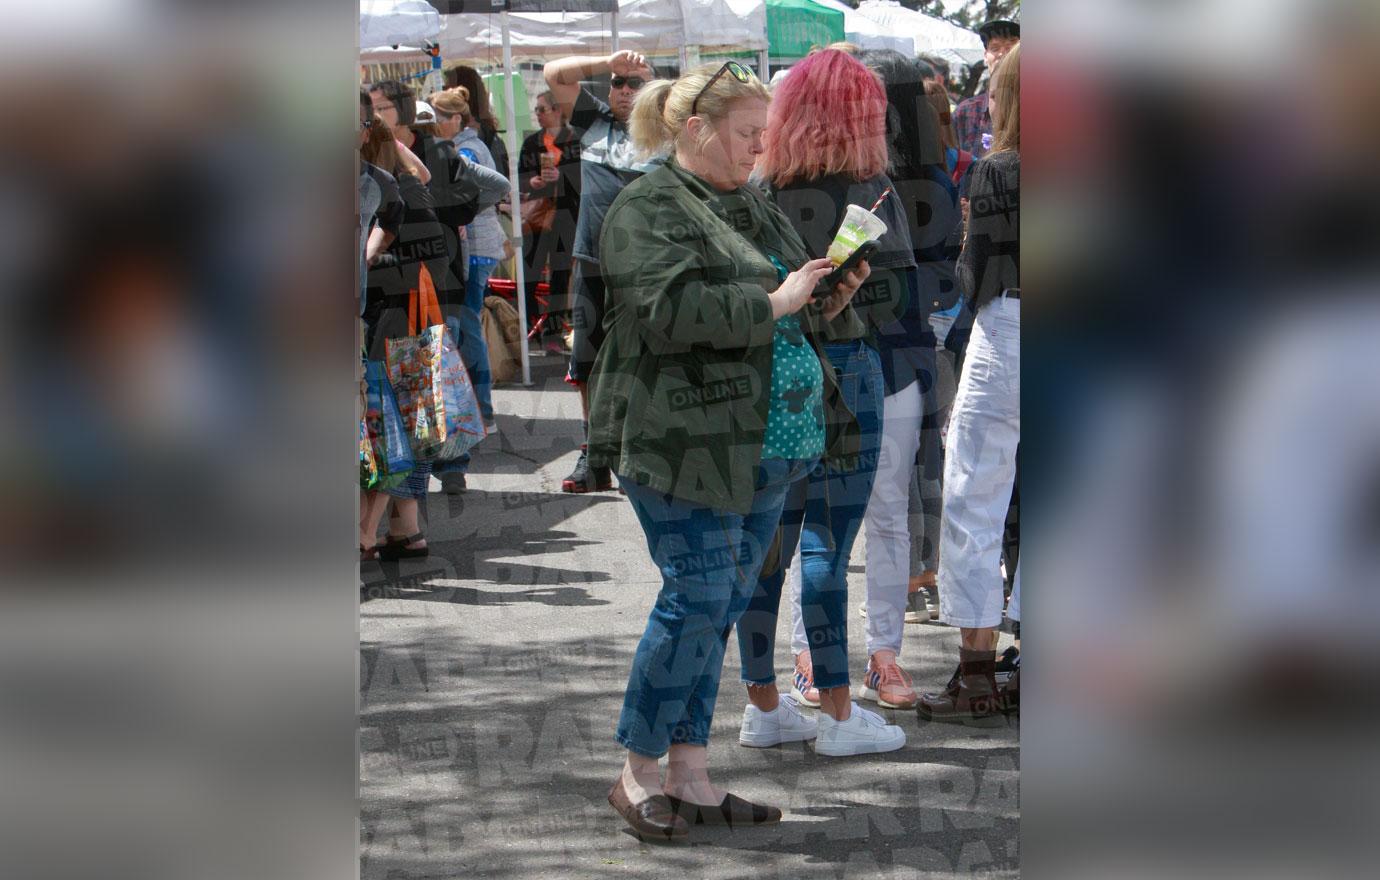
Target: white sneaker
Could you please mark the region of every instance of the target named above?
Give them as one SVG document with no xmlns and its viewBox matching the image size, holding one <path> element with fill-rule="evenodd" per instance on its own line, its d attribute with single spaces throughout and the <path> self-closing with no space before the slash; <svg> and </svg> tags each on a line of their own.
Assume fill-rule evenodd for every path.
<svg viewBox="0 0 1380 880">
<path fill-rule="evenodd" d="M 829 756 L 844 756 L 893 751 L 902 748 L 906 742 L 905 732 L 898 726 L 888 724 L 882 716 L 861 707 L 853 701 L 850 716 L 846 721 L 840 722 L 822 713 L 817 723 L 818 732 L 814 747 L 817 754 Z"/>
<path fill-rule="evenodd" d="M 764 712 L 750 703 L 745 708 L 739 738 L 740 745 L 758 748 L 770 747 L 784 743 L 810 740 L 816 738 L 817 722 L 802 715 L 794 700 L 787 696 L 782 696 L 777 708 L 770 712 Z"/>
</svg>

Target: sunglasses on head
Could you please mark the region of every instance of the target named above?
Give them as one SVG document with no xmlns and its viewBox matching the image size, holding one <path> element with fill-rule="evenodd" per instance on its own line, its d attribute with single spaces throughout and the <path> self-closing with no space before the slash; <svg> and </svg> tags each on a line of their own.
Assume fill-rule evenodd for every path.
<svg viewBox="0 0 1380 880">
<path fill-rule="evenodd" d="M 735 61 L 728 61 L 713 75 L 699 92 L 692 103 L 691 115 L 696 115 L 698 101 L 709 89 L 714 83 L 726 73 L 730 74 L 738 81 L 745 84 L 750 81 L 750 75 L 747 70 Z"/>
<path fill-rule="evenodd" d="M 645 84 L 646 80 L 641 77 L 635 76 L 629 77 L 617 76 L 613 76 L 611 80 L 611 86 L 616 89 L 627 87 L 635 90 L 639 89 Z"/>
</svg>

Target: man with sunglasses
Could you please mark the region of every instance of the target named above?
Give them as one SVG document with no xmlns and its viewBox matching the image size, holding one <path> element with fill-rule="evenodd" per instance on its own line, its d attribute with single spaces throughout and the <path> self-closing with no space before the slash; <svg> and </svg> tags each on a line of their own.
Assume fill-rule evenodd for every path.
<svg viewBox="0 0 1380 880">
<path fill-rule="evenodd" d="M 587 439 L 588 397 L 586 384 L 603 337 L 604 284 L 599 267 L 598 239 L 605 214 L 623 187 L 660 163 L 641 160 L 634 151 L 627 125 L 637 93 L 654 74 L 643 54 L 622 50 L 607 56 L 571 56 L 546 63 L 543 73 L 555 103 L 580 138 L 581 180 L 579 209 L 572 255 L 575 259 L 572 293 L 573 348 L 567 381 L 579 387 Z M 583 444 L 574 470 L 562 483 L 562 492 L 579 493 L 608 490 L 614 486 L 609 468 L 589 468 Z M 595 97 L 581 82 L 605 74 L 611 75 L 608 103 Z"/>
</svg>

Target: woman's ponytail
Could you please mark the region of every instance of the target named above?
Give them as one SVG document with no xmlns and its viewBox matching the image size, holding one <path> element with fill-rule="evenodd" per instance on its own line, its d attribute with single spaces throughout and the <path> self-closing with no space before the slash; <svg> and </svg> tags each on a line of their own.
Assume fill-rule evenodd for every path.
<svg viewBox="0 0 1380 880">
<path fill-rule="evenodd" d="M 672 147 L 677 133 L 666 119 L 665 108 L 673 83 L 668 80 L 654 80 L 644 86 L 637 96 L 629 120 L 629 130 L 634 146 L 643 156 L 653 156 L 668 153 Z"/>
</svg>

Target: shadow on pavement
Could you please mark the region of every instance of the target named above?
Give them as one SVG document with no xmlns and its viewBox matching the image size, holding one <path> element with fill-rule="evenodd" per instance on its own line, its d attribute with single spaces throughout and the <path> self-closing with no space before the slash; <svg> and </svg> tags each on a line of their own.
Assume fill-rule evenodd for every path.
<svg viewBox="0 0 1380 880">
<path fill-rule="evenodd" d="M 403 644 L 365 642 L 361 650 L 361 878 L 486 877 L 665 877 L 805 877 L 1018 876 L 1018 759 L 1008 735 L 984 744 L 955 729 L 940 731 L 956 744 L 948 749 L 909 748 L 888 755 L 826 760 L 801 743 L 768 750 L 743 749 L 734 742 L 743 698 L 730 670 L 725 673 L 710 746 L 716 783 L 743 796 L 782 806 L 787 815 L 779 826 L 751 829 L 693 828 L 689 845 L 672 847 L 638 842 L 604 800 L 624 757 L 613 737 L 634 643 L 597 634 L 529 646 L 521 633 L 496 631 L 484 644 L 460 644 L 438 625 L 433 635 Z M 914 715 L 898 720 L 915 736 Z"/>
<path fill-rule="evenodd" d="M 500 604 L 506 601 L 543 601 L 555 605 L 606 604 L 569 585 L 607 582 L 612 578 L 607 571 L 575 569 L 563 564 L 543 565 L 538 560 L 549 554 L 562 554 L 599 542 L 556 528 L 575 514 L 600 505 L 625 503 L 618 495 L 605 493 L 584 495 L 532 492 L 489 492 L 472 490 L 457 496 L 429 495 L 430 508 L 446 504 L 452 518 L 429 517 L 425 527 L 430 553 L 427 557 L 389 562 L 379 561 L 361 564 L 361 602 L 384 597 L 479 604 Z M 491 592 L 451 583 L 447 581 L 480 581 L 501 587 Z"/>
</svg>

